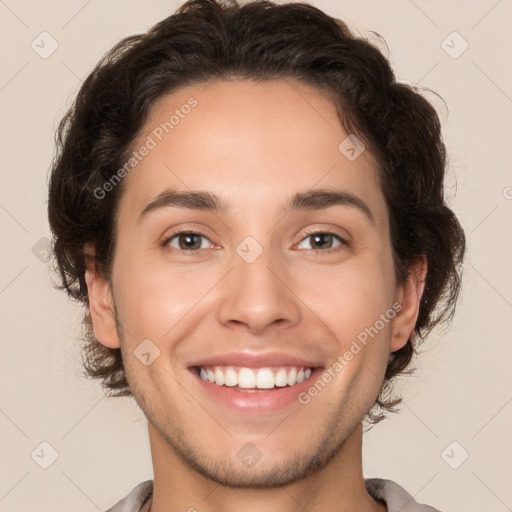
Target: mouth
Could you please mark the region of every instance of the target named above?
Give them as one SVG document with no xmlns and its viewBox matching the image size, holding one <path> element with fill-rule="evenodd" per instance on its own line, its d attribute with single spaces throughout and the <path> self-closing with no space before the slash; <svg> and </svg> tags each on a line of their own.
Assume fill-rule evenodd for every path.
<svg viewBox="0 0 512 512">
<path fill-rule="evenodd" d="M 272 367 L 254 368 L 226 365 L 210 365 L 208 366 L 197 366 L 190 368 L 194 373 L 204 381 L 221 386 L 227 387 L 240 392 L 259 392 L 263 391 L 276 390 L 280 388 L 293 387 L 303 382 L 311 377 L 314 368 L 308 367 L 290 366 Z"/>
<path fill-rule="evenodd" d="M 194 379 L 195 384 L 206 399 L 206 402 L 225 411 L 235 412 L 241 415 L 262 415 L 277 412 L 295 407 L 304 407 L 299 400 L 299 396 L 307 390 L 321 375 L 323 371 L 323 366 L 309 365 L 304 361 L 294 361 L 299 364 L 282 364 L 278 366 L 260 365 L 252 360 L 246 361 L 247 366 L 231 364 L 222 364 L 218 361 L 192 365 L 188 368 Z"/>
</svg>

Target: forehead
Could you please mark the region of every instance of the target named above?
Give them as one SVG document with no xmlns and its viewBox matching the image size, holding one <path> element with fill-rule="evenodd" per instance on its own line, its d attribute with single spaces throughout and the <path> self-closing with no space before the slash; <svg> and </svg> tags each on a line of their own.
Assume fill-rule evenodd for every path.
<svg viewBox="0 0 512 512">
<path fill-rule="evenodd" d="M 376 210 L 377 217 L 382 216 L 385 206 L 378 184 L 376 163 L 369 151 L 364 151 L 355 159 L 349 159 L 344 151 L 348 134 L 342 127 L 334 104 L 325 94 L 303 83 L 287 79 L 259 82 L 244 80 L 230 80 L 183 87 L 158 99 L 152 106 L 145 124 L 131 148 L 136 151 L 144 147 L 150 148 L 124 179 L 124 190 L 120 208 L 122 216 L 123 204 L 130 203 L 127 215 L 139 213 L 149 201 L 166 189 L 197 190 L 208 190 L 219 196 L 231 198 L 229 203 L 240 212 L 252 207 L 274 205 L 278 209 L 297 192 L 317 188 L 341 188 L 361 197 Z"/>
</svg>

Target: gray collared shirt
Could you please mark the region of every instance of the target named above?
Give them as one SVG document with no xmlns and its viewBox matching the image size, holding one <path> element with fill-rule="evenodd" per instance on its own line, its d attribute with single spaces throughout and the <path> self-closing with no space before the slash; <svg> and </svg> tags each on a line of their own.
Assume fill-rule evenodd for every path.
<svg viewBox="0 0 512 512">
<path fill-rule="evenodd" d="M 439 510 L 428 505 L 420 504 L 404 489 L 399 485 L 391 480 L 376 478 L 373 478 L 364 480 L 367 490 L 371 496 L 378 500 L 386 502 L 388 512 L 440 512 Z M 123 499 L 105 512 L 142 512 L 143 507 L 148 501 L 152 495 L 154 480 L 148 480 L 138 485 Z"/>
</svg>

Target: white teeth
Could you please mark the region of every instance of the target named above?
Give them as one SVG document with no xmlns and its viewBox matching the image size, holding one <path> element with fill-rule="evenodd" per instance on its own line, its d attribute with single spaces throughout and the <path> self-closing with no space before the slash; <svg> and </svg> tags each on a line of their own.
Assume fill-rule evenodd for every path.
<svg viewBox="0 0 512 512">
<path fill-rule="evenodd" d="M 239 367 L 238 373 L 232 366 L 213 366 L 211 367 L 201 367 L 199 374 L 202 380 L 221 385 L 232 387 L 238 386 L 245 389 L 270 389 L 277 387 L 293 386 L 307 379 L 312 375 L 312 368 L 294 367 L 281 367 L 276 371 L 270 368 L 259 368 L 259 369 L 243 367 Z"/>
<path fill-rule="evenodd" d="M 285 368 L 281 368 L 276 374 L 274 380 L 275 378 L 275 385 L 279 387 L 283 387 L 289 384 L 288 383 L 287 373 Z"/>
<path fill-rule="evenodd" d="M 232 386 L 236 386 L 238 383 L 238 378 L 237 374 L 234 370 L 230 368 L 224 373 L 224 377 L 225 381 L 224 380 L 224 385 L 232 387 Z"/>
<path fill-rule="evenodd" d="M 238 378 L 238 383 L 239 387 L 244 388 L 254 388 L 256 385 L 256 377 L 254 373 L 248 368 L 243 368 L 239 371 Z"/>
<path fill-rule="evenodd" d="M 260 369 L 257 374 L 256 379 L 256 387 L 262 389 L 270 389 L 274 387 L 274 385 L 278 385 L 277 382 L 277 375 L 274 379 L 274 375 L 271 370 L 267 368 L 268 369 Z M 286 370 L 282 369 L 285 374 L 286 376 Z"/>
<path fill-rule="evenodd" d="M 288 374 L 288 377 L 287 382 L 289 386 L 291 386 L 295 385 L 297 381 L 296 379 L 297 375 L 297 371 L 296 368 L 292 368 Z"/>
<path fill-rule="evenodd" d="M 224 375 L 220 369 L 219 368 L 215 368 L 214 377 L 215 375 L 215 383 L 219 385 L 224 385 L 225 381 L 224 380 Z"/>
</svg>

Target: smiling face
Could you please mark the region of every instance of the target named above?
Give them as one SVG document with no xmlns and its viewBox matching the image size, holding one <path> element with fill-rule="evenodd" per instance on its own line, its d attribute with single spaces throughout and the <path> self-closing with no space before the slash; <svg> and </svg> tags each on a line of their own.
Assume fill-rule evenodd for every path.
<svg viewBox="0 0 512 512">
<path fill-rule="evenodd" d="M 95 335 L 105 346 L 121 348 L 128 379 L 134 397 L 149 420 L 152 442 L 159 443 L 160 452 L 220 484 L 249 486 L 280 485 L 294 481 L 328 464 L 357 427 L 379 393 L 390 351 L 403 347 L 415 323 L 419 297 L 413 285 L 397 286 L 392 258 L 387 208 L 378 181 L 375 163 L 367 150 L 351 161 L 337 147 L 349 135 L 342 129 L 334 105 L 321 92 L 294 81 L 255 82 L 235 80 L 183 88 L 158 100 L 133 148 L 140 148 L 150 137 L 157 143 L 124 180 L 117 221 L 117 241 L 111 283 L 102 280 L 90 267 L 86 273 Z M 332 376 L 333 363 L 344 355 L 365 330 L 378 325 L 378 331 Z M 331 380 L 304 405 L 296 396 L 307 391 L 330 368 Z M 213 375 L 224 380 L 240 375 L 239 388 L 203 381 Z M 178 109 L 181 114 L 169 133 L 154 131 Z M 397 300 L 403 305 L 392 321 L 381 321 Z M 292 386 L 294 373 L 304 368 L 307 380 Z M 261 367 L 260 386 L 275 388 L 264 391 L 253 390 Z M 182 108 L 192 96 L 198 103 L 192 108 Z M 115 304 L 117 325 L 111 315 Z"/>
</svg>

